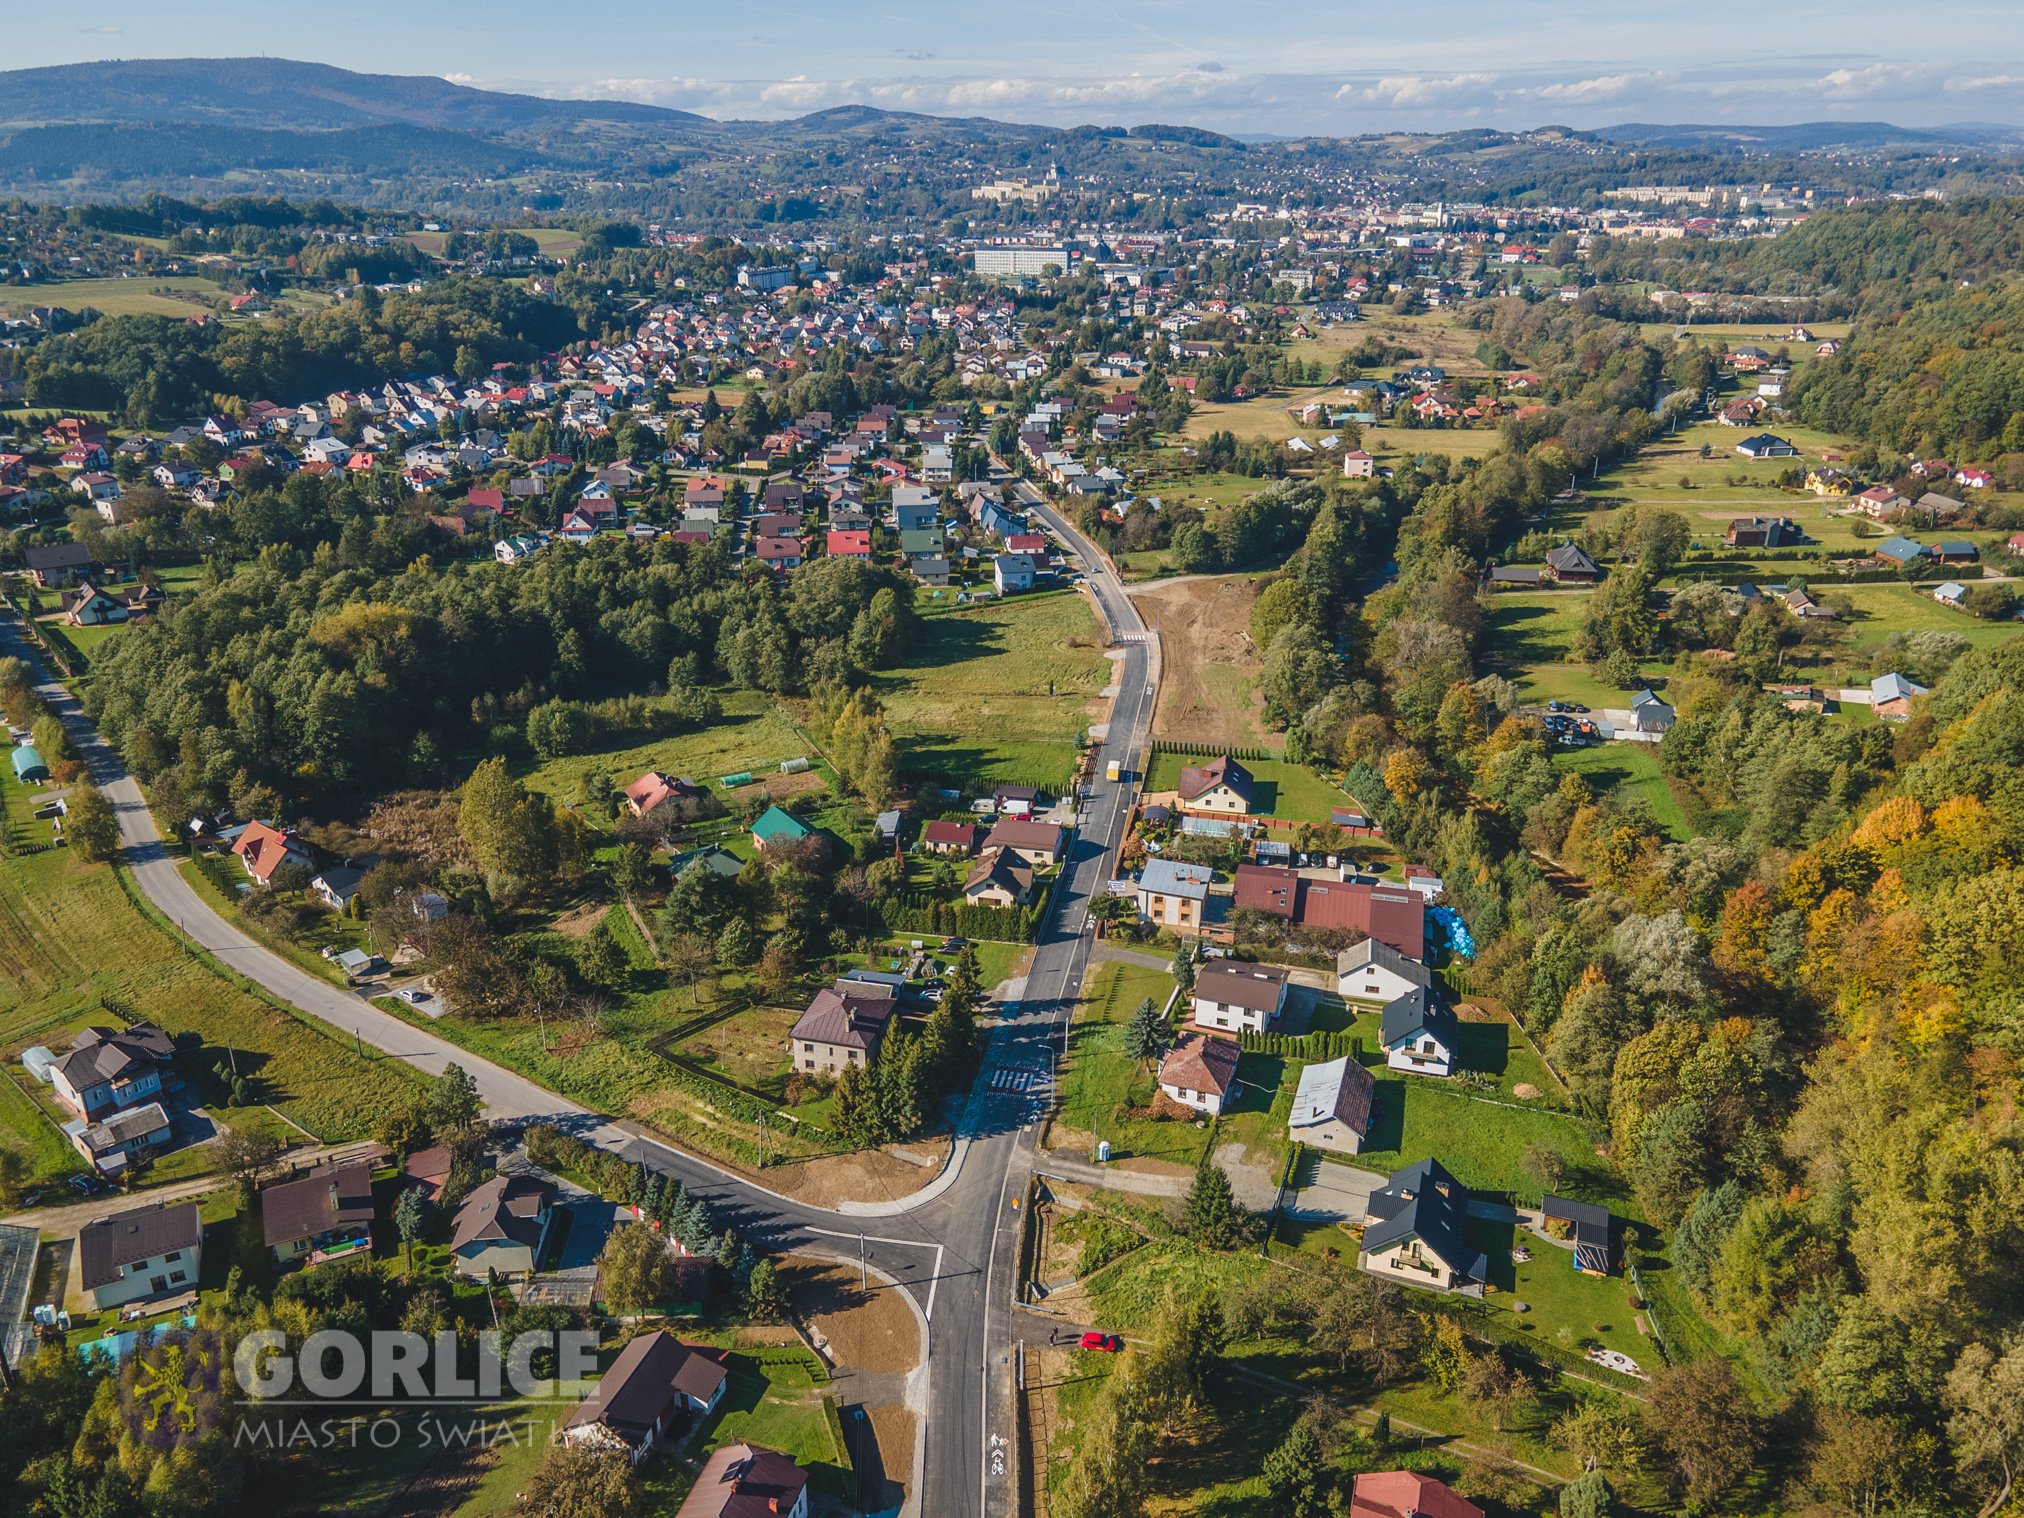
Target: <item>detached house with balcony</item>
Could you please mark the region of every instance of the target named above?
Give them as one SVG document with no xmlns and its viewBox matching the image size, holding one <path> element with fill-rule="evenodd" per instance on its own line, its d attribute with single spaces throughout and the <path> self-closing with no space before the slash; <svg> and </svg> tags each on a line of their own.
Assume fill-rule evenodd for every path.
<svg viewBox="0 0 2024 1518">
<path fill-rule="evenodd" d="M 454 1219 L 451 1246 L 456 1274 L 483 1280 L 489 1272 L 529 1274 L 540 1267 L 554 1216 L 555 1185 L 528 1175 L 500 1175 L 474 1189 L 460 1204 Z"/>
<path fill-rule="evenodd" d="M 1283 965 L 1257 964 L 1218 960 L 1204 967 L 1197 980 L 1192 999 L 1192 1016 L 1195 1027 L 1232 1032 L 1263 1031 L 1279 1018 L 1287 997 L 1291 971 Z"/>
<path fill-rule="evenodd" d="M 156 1101 L 165 1090 L 179 1085 L 173 1066 L 174 1044 L 163 1030 L 147 1023 L 124 1028 L 89 1026 L 73 1038 L 70 1051 L 48 1067 L 54 1092 L 66 1108 L 89 1123 Z"/>
<path fill-rule="evenodd" d="M 1470 1193 L 1434 1158 L 1391 1174 L 1386 1185 L 1368 1196 L 1359 1265 L 1367 1271 L 1427 1289 L 1480 1294 L 1487 1275 L 1487 1261 L 1481 1252 L 1469 1249 L 1463 1241 Z"/>
<path fill-rule="evenodd" d="M 370 1231 L 374 1215 L 369 1164 L 361 1161 L 337 1166 L 323 1163 L 300 1178 L 263 1188 L 260 1199 L 264 1240 L 278 1265 L 304 1262 L 310 1265 L 370 1250 Z"/>
</svg>

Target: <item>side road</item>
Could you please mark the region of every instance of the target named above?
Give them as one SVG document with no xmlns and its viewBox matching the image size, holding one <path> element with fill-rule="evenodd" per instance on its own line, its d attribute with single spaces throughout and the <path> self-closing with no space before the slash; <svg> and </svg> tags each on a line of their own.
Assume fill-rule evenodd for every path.
<svg viewBox="0 0 2024 1518">
<path fill-rule="evenodd" d="M 454 1062 L 470 1074 L 493 1120 L 554 1122 L 588 1142 L 618 1152 L 631 1152 L 642 1138 L 635 1126 L 613 1122 L 515 1073 L 372 1006 L 365 998 L 320 980 L 259 945 L 215 912 L 188 884 L 169 855 L 137 783 L 61 683 L 51 679 L 13 616 L 0 612 L 0 653 L 22 658 L 43 676 L 36 689 L 61 719 L 93 779 L 110 800 L 118 817 L 125 859 L 142 891 L 191 941 L 283 1001 L 433 1078 Z M 959 1141 L 942 1176 L 924 1192 L 885 1203 L 853 1204 L 847 1211 L 856 1216 L 898 1215 L 943 1194 L 954 1180 L 969 1145 Z M 732 1180 L 707 1162 L 684 1154 L 688 1163 Z M 793 1212 L 831 1212 L 776 1198 Z M 742 1186 L 772 1196 L 748 1181 Z"/>
</svg>

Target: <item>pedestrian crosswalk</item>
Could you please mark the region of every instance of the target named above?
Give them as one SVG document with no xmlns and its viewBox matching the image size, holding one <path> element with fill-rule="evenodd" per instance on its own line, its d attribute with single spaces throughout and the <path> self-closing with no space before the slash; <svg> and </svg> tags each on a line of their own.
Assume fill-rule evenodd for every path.
<svg viewBox="0 0 2024 1518">
<path fill-rule="evenodd" d="M 994 1092 L 1023 1092 L 1044 1084 L 1044 1077 L 1038 1071 L 1022 1067 L 1006 1066 L 995 1069 L 991 1074 L 989 1089 Z"/>
</svg>

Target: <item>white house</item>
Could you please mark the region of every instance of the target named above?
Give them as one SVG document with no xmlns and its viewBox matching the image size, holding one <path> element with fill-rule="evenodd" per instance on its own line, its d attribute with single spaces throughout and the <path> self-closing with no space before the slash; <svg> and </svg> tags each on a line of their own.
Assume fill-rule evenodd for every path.
<svg viewBox="0 0 2024 1518">
<path fill-rule="evenodd" d="M 1386 1053 L 1389 1067 L 1403 1072 L 1443 1077 L 1450 1075 L 1458 1052 L 1459 1021 L 1437 992 L 1429 988 L 1417 988 L 1387 1004 L 1381 1012 L 1380 1042 Z"/>
<path fill-rule="evenodd" d="M 684 1344 L 663 1331 L 634 1338 L 562 1425 L 563 1443 L 624 1449 L 635 1464 L 646 1456 L 659 1435 L 678 1432 L 690 1416 L 709 1413 L 722 1398 L 728 1375 L 716 1352 Z"/>
<path fill-rule="evenodd" d="M 531 536 L 519 535 L 500 540 L 494 545 L 495 559 L 501 563 L 515 563 L 530 557 L 539 552 L 542 546 L 541 541 Z"/>
<path fill-rule="evenodd" d="M 1195 1026 L 1230 1031 L 1244 1030 L 1261 1031 L 1279 1017 L 1286 1000 L 1291 971 L 1285 966 L 1217 960 L 1203 967 L 1193 993 L 1192 1016 Z"/>
<path fill-rule="evenodd" d="M 1235 1088 L 1239 1051 L 1233 1042 L 1200 1034 L 1184 1035 L 1164 1057 L 1159 1074 L 1160 1090 L 1171 1100 L 1210 1116 L 1218 1115 Z"/>
<path fill-rule="evenodd" d="M 1935 588 L 1933 598 L 1941 604 L 1958 609 L 1964 605 L 1965 597 L 1965 589 L 1960 583 L 1949 581 Z"/>
<path fill-rule="evenodd" d="M 1400 954 L 1396 950 L 1374 938 L 1370 938 L 1339 954 L 1337 963 L 1338 993 L 1346 999 L 1391 1002 L 1416 991 L 1425 991 L 1432 986 L 1432 974 L 1425 966 Z"/>
<path fill-rule="evenodd" d="M 116 1214 L 87 1223 L 79 1232 L 76 1245 L 83 1286 L 100 1310 L 149 1297 L 195 1289 L 200 1273 L 203 1230 L 197 1201 L 172 1205 L 158 1205 Z"/>
<path fill-rule="evenodd" d="M 1302 1071 L 1289 1118 L 1289 1136 L 1297 1141 L 1343 1153 L 1357 1154 L 1370 1129 L 1376 1083 L 1369 1070 L 1353 1057 L 1345 1056 L 1335 1061 L 1309 1065 Z"/>
</svg>

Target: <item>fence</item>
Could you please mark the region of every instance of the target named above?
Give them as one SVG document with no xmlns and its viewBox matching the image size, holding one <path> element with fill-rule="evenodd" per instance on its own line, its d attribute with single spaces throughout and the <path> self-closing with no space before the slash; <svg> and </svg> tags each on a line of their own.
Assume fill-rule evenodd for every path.
<svg viewBox="0 0 2024 1518">
<path fill-rule="evenodd" d="M 1677 1363 L 1677 1357 L 1665 1335 L 1660 1315 L 1653 1297 L 1644 1287 L 1636 1265 L 1626 1261 L 1626 1276 L 1636 1291 L 1639 1299 L 1645 1304 L 1646 1318 L 1651 1327 L 1651 1334 L 1669 1364 Z"/>
</svg>

